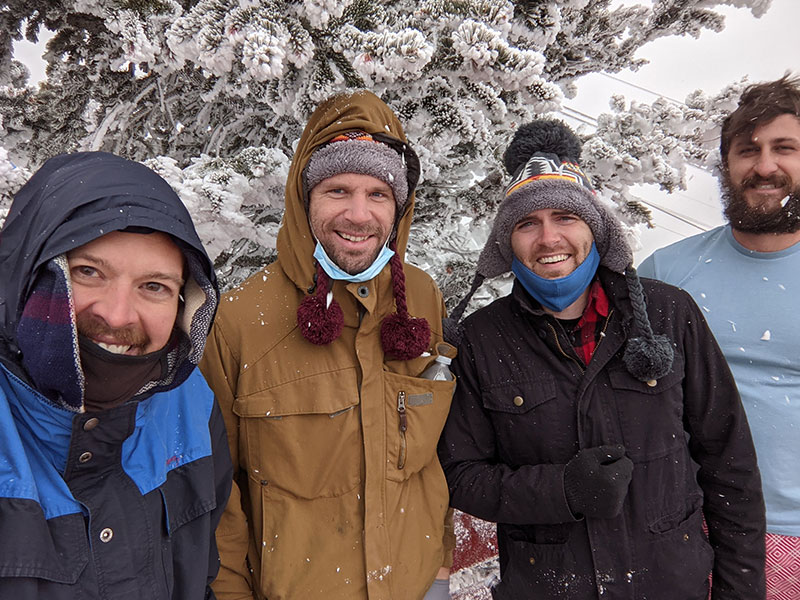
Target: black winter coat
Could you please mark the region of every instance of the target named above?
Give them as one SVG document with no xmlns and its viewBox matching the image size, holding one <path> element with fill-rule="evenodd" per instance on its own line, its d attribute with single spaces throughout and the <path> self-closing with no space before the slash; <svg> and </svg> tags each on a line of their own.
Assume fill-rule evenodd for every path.
<svg viewBox="0 0 800 600">
<path fill-rule="evenodd" d="M 628 374 L 621 359 L 633 320 L 624 277 L 601 267 L 599 275 L 612 307 L 599 342 L 588 367 L 576 355 L 560 323 L 542 310 L 517 282 L 511 294 L 472 314 L 464 323 L 464 336 L 453 368 L 459 378 L 451 411 L 438 450 L 448 481 L 453 506 L 485 520 L 497 522 L 502 582 L 492 591 L 496 599 L 539 598 L 625 600 L 706 600 L 709 574 L 713 569 L 713 599 L 764 599 L 764 506 L 754 448 L 740 399 L 726 363 L 696 304 L 684 291 L 653 280 L 642 280 L 648 303 L 647 311 L 655 333 L 665 334 L 676 344 L 672 372 L 656 382 L 642 383 Z M 579 450 L 604 444 L 623 444 L 635 468 L 621 515 L 611 519 L 576 519 L 569 509 L 562 482 L 565 465 Z M 703 532 L 703 516 L 708 524 L 708 538 Z"/>
</svg>

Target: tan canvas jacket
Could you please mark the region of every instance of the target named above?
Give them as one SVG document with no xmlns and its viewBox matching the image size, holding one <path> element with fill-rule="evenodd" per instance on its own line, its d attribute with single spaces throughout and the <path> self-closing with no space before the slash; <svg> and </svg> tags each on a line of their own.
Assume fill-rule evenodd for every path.
<svg viewBox="0 0 800 600">
<path fill-rule="evenodd" d="M 296 324 L 296 309 L 313 284 L 314 244 L 303 203 L 301 174 L 313 150 L 339 133 L 355 129 L 389 134 L 405 141 L 400 124 L 389 108 L 370 92 L 359 92 L 358 104 L 340 96 L 316 110 L 299 142 L 287 183 L 285 216 L 278 237 L 278 260 L 223 298 L 201 368 L 217 395 L 226 422 L 234 466 L 234 488 L 216 537 L 223 565 L 213 589 L 220 600 L 244 598 L 354 600 L 421 600 L 441 565 L 449 565 L 454 539 L 448 524 L 448 490 L 435 450 L 449 409 L 454 382 L 424 380 L 417 377 L 433 359 L 430 355 L 406 361 L 389 360 L 383 353 L 379 338 L 381 320 L 395 310 L 389 266 L 367 283 L 334 282 L 333 293 L 345 313 L 343 334 L 328 346 L 314 346 L 303 337 Z M 442 298 L 433 280 L 419 269 L 404 265 L 409 314 L 427 319 L 432 328 L 431 353 L 441 340 Z M 413 195 L 398 223 L 398 252 L 405 251 L 413 208 Z M 407 405 L 407 432 L 400 432 L 397 400 L 404 391 Z"/>
</svg>

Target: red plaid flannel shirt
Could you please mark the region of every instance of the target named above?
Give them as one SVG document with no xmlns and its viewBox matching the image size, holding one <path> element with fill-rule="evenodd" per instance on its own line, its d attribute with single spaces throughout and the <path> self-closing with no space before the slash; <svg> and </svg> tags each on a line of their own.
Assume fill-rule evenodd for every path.
<svg viewBox="0 0 800 600">
<path fill-rule="evenodd" d="M 583 314 L 573 329 L 574 348 L 579 357 L 583 360 L 584 364 L 588 365 L 598 342 L 600 332 L 609 313 L 609 303 L 608 298 L 602 287 L 600 281 L 596 279 L 591 285 L 589 299 Z"/>
</svg>

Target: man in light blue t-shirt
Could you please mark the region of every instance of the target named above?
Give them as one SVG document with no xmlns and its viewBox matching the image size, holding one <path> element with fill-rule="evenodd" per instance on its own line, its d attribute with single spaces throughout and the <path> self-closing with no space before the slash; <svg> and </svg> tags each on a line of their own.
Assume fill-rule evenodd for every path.
<svg viewBox="0 0 800 600">
<path fill-rule="evenodd" d="M 653 253 L 640 266 L 639 275 L 660 279 L 689 291 L 700 306 L 732 370 L 746 410 L 758 456 L 767 511 L 767 600 L 800 599 L 800 364 L 800 319 L 798 315 L 800 292 L 800 78 L 787 75 L 777 81 L 750 86 L 743 94 L 737 109 L 723 122 L 720 150 L 724 212 L 729 224 L 683 240 Z"/>
</svg>

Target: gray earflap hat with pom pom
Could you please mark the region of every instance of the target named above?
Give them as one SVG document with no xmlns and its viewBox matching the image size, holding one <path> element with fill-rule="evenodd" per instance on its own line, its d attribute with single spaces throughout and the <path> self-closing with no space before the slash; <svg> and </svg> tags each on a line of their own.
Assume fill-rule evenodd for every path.
<svg viewBox="0 0 800 600">
<path fill-rule="evenodd" d="M 632 305 L 635 325 L 633 335 L 628 341 L 623 359 L 629 372 L 639 380 L 646 381 L 661 378 L 670 371 L 674 353 L 671 340 L 654 334 L 646 310 L 644 294 L 632 263 L 632 252 L 625 239 L 621 224 L 598 199 L 592 186 L 578 164 L 582 143 L 565 124 L 554 120 L 537 120 L 519 127 L 503 157 L 507 171 L 513 175 L 500 206 L 487 242 L 479 257 L 476 273 L 469 293 L 454 310 L 450 318 L 445 320 L 445 336 L 452 344 L 460 338 L 458 323 L 471 297 L 485 279 L 509 273 L 512 261 L 511 234 L 515 225 L 528 214 L 541 209 L 555 209 L 568 211 L 580 217 L 591 229 L 600 258 L 600 264 L 626 277 Z"/>
</svg>

